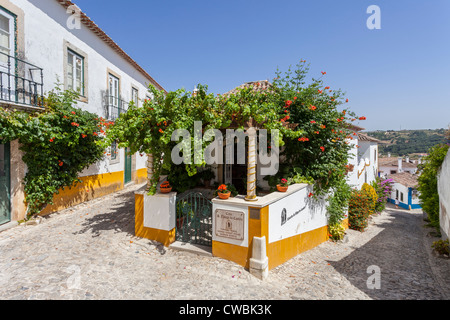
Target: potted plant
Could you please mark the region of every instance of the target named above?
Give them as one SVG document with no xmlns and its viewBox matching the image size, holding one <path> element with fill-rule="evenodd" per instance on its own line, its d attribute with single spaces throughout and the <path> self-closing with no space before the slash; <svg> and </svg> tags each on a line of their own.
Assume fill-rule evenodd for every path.
<svg viewBox="0 0 450 320">
<path fill-rule="evenodd" d="M 281 183 L 277 185 L 277 190 L 280 192 L 286 192 L 288 189 L 288 180 L 284 178 L 282 180 L 281 178 Z"/>
<path fill-rule="evenodd" d="M 169 182 L 170 181 L 166 181 L 164 182 L 160 185 L 160 189 L 162 193 L 170 193 L 172 191 L 172 187 Z"/>
<path fill-rule="evenodd" d="M 217 193 L 220 199 L 228 199 L 230 197 L 231 193 L 231 191 L 229 191 L 227 185 L 223 184 L 219 186 L 217 190 Z"/>
<path fill-rule="evenodd" d="M 212 179 L 215 179 L 215 175 L 213 171 L 211 169 L 207 169 L 207 170 L 201 172 L 200 174 L 206 188 L 209 188 L 210 184 Z"/>
</svg>

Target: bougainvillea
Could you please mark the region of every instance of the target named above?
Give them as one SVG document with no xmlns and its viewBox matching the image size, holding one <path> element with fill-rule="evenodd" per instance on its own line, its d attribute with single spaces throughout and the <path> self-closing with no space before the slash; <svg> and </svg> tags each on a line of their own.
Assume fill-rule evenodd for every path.
<svg viewBox="0 0 450 320">
<path fill-rule="evenodd" d="M 24 179 L 25 185 L 25 198 L 28 210 L 27 217 L 38 214 L 47 205 L 53 203 L 53 196 L 58 193 L 60 189 L 71 186 L 79 182 L 78 174 L 83 170 L 101 159 L 104 155 L 104 149 L 101 144 L 104 121 L 96 115 L 80 109 L 73 107 L 76 95 L 71 92 L 63 92 L 58 88 L 45 99 L 45 112 L 32 114 L 19 111 L 0 109 L 0 135 L 4 141 L 19 140 L 20 150 L 24 152 L 23 160 L 27 167 L 26 175 Z"/>
</svg>

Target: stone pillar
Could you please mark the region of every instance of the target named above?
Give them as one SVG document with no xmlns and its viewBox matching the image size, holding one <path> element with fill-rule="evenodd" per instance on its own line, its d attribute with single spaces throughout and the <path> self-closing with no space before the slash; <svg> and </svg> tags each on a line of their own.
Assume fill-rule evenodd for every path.
<svg viewBox="0 0 450 320">
<path fill-rule="evenodd" d="M 254 237 L 252 243 L 252 257 L 249 264 L 249 270 L 251 274 L 261 280 L 265 280 L 268 276 L 269 272 L 268 262 L 268 258 L 266 254 L 266 241 L 265 236 L 261 237 Z"/>
<path fill-rule="evenodd" d="M 248 149 L 248 154 L 247 185 L 247 195 L 244 200 L 251 201 L 257 201 L 256 192 L 256 186 L 257 178 L 256 173 L 257 173 L 256 169 L 257 165 L 257 150 L 256 135 L 257 131 L 255 127 L 251 127 L 246 131 L 249 137 L 248 144 L 249 142 Z"/>
</svg>

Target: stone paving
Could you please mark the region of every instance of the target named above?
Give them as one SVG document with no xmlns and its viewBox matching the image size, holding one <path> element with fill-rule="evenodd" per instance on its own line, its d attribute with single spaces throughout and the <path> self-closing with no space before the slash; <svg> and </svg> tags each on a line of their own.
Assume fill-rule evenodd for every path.
<svg viewBox="0 0 450 320">
<path fill-rule="evenodd" d="M 373 217 L 366 232 L 360 233 L 349 229 L 345 241 L 337 243 L 327 242 L 294 258 L 271 271 L 267 281 L 261 281 L 250 275 L 247 270 L 231 262 L 219 258 L 202 256 L 168 249 L 154 242 L 134 237 L 134 192 L 141 186 L 131 186 L 116 194 L 91 201 L 49 216 L 37 225 L 21 225 L 0 233 L 0 299 L 104 300 L 108 299 L 189 300 L 281 300 L 304 299 L 322 300 L 351 299 L 450 299 L 450 260 L 437 257 L 431 251 L 431 243 L 437 239 L 428 235 L 432 229 L 426 228 L 420 211 L 397 210 L 391 207 L 381 214 Z M 370 266 L 378 266 L 380 285 L 379 289 L 368 289 L 367 281 L 372 274 L 367 272 Z"/>
</svg>

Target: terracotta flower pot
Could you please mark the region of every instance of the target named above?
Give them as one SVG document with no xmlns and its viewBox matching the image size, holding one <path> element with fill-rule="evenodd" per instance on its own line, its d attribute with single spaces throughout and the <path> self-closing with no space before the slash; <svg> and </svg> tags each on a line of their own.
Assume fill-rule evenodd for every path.
<svg viewBox="0 0 450 320">
<path fill-rule="evenodd" d="M 277 185 L 277 190 L 280 192 L 286 192 L 288 190 L 288 186 L 285 186 Z"/>
<path fill-rule="evenodd" d="M 161 193 L 170 193 L 172 191 L 172 187 L 168 187 L 170 188 L 160 188 Z"/>
<path fill-rule="evenodd" d="M 228 199 L 230 197 L 231 193 L 230 191 L 227 193 L 220 193 L 219 191 L 218 195 L 220 199 Z"/>
</svg>

